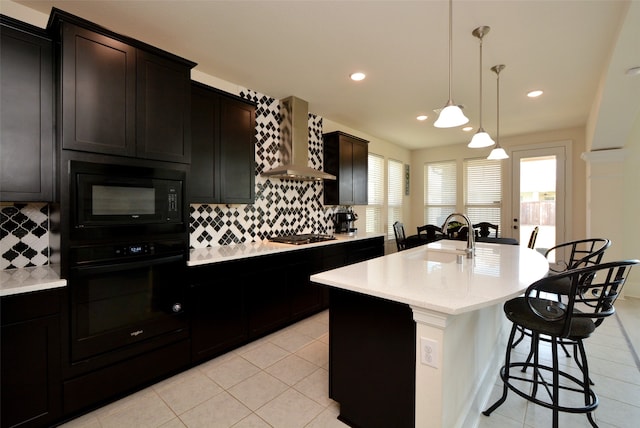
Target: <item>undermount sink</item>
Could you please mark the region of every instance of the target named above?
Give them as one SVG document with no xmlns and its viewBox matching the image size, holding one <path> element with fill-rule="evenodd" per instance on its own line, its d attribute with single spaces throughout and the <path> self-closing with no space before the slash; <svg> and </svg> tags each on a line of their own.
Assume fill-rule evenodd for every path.
<svg viewBox="0 0 640 428">
<path fill-rule="evenodd" d="M 408 259 L 418 260 L 422 260 L 439 263 L 450 263 L 455 262 L 458 255 L 466 256 L 465 250 L 456 248 L 426 248 L 424 247 L 417 251 L 408 252 L 403 256 Z"/>
</svg>

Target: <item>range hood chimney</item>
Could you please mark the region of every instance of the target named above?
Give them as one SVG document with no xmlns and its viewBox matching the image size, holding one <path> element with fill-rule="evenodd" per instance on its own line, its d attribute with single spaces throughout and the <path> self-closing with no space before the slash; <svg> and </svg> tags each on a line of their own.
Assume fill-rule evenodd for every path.
<svg viewBox="0 0 640 428">
<path fill-rule="evenodd" d="M 312 168 L 308 166 L 309 149 L 308 144 L 308 102 L 294 96 L 280 100 L 280 112 L 282 120 L 280 131 L 280 152 L 282 165 L 262 173 L 261 176 L 265 177 L 303 181 L 320 181 L 324 179 L 336 180 L 336 176 Z"/>
</svg>

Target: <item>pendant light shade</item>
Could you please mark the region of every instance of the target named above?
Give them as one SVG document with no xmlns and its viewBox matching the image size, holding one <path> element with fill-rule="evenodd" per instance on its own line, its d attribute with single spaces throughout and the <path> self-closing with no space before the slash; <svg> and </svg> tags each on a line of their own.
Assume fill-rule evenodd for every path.
<svg viewBox="0 0 640 428">
<path fill-rule="evenodd" d="M 495 144 L 488 133 L 482 127 L 482 76 L 482 47 L 483 37 L 490 31 L 490 27 L 486 26 L 482 26 L 473 30 L 472 35 L 480 40 L 480 57 L 479 66 L 480 85 L 479 83 L 480 93 L 479 98 L 480 102 L 479 128 L 468 145 L 469 148 L 482 148 L 491 146 Z"/>
<path fill-rule="evenodd" d="M 498 160 L 505 159 L 509 157 L 505 150 L 500 146 L 499 139 L 499 120 L 500 116 L 499 111 L 499 102 L 500 98 L 499 93 L 499 77 L 500 73 L 506 66 L 501 64 L 502 65 L 497 65 L 491 68 L 492 71 L 496 73 L 497 79 L 497 115 L 496 138 L 496 147 L 492 150 L 487 159 L 492 160 Z"/>
<path fill-rule="evenodd" d="M 449 0 L 449 99 L 445 106 L 440 113 L 438 119 L 434 122 L 434 126 L 438 128 L 448 128 L 460 126 L 467 123 L 469 120 L 463 113 L 461 108 L 453 102 L 452 97 L 452 0 Z"/>
</svg>

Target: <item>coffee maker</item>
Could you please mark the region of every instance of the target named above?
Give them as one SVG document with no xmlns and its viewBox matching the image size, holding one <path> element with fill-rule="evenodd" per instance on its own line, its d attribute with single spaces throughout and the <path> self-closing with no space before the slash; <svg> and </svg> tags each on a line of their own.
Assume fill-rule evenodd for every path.
<svg viewBox="0 0 640 428">
<path fill-rule="evenodd" d="M 348 210 L 335 213 L 334 218 L 334 227 L 335 233 L 344 234 L 342 233 L 350 234 L 354 234 L 357 232 L 357 228 L 355 226 L 355 222 L 358 218 L 356 214 L 350 209 Z"/>
</svg>

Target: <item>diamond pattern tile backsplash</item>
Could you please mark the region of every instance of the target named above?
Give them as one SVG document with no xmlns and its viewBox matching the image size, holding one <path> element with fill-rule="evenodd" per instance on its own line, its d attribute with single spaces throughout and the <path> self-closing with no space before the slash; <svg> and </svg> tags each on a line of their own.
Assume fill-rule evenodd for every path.
<svg viewBox="0 0 640 428">
<path fill-rule="evenodd" d="M 280 126 L 279 100 L 271 98 L 249 90 L 242 90 L 239 95 L 256 103 L 256 199 L 253 205 L 190 205 L 190 247 L 195 248 L 263 240 L 273 235 L 301 233 L 333 233 L 332 215 L 337 207 L 324 207 L 322 203 L 323 197 L 323 186 L 322 182 L 269 179 L 261 177 L 261 173 L 280 164 L 279 150 Z M 319 170 L 323 168 L 322 118 L 311 114 L 308 119 L 309 125 L 309 166 Z"/>
<path fill-rule="evenodd" d="M 333 233 L 332 215 L 338 207 L 323 207 L 323 182 L 267 179 L 260 176 L 262 172 L 280 164 L 279 136 L 280 124 L 279 100 L 248 90 L 242 90 L 239 95 L 256 103 L 256 199 L 253 205 L 213 205 L 195 204 L 190 206 L 190 247 L 195 248 L 264 240 L 273 235 L 301 233 Z M 0 269 L 8 269 L 47 265 L 50 251 L 49 234 L 49 206 L 45 203 L 2 203 L 0 218 Z M 310 113 L 308 120 L 309 124 L 309 166 L 319 170 L 323 169 L 322 118 Z"/>
</svg>

